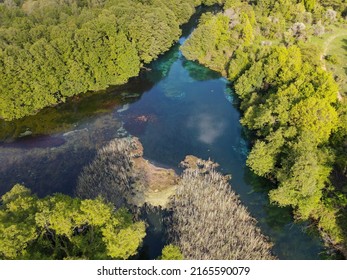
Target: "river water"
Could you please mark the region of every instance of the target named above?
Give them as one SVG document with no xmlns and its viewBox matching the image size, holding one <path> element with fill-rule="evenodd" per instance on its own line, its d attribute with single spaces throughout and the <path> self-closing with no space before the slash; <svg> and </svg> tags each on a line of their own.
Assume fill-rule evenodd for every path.
<svg viewBox="0 0 347 280">
<path fill-rule="evenodd" d="M 75 97 L 65 104 L 43 110 L 39 114 L 16 121 L 0 123 L 0 194 L 6 193 L 15 183 L 22 183 L 40 196 L 60 192 L 73 195 L 78 175 L 83 167 L 93 159 L 96 150 L 115 137 L 122 137 L 129 134 L 139 137 L 144 147 L 144 157 L 157 164 L 178 170 L 179 163 L 187 155 L 193 155 L 205 159 L 210 158 L 220 164 L 220 172 L 232 175 L 231 184 L 251 213 L 259 221 L 259 225 L 274 244 L 274 253 L 281 259 L 319 259 L 325 256 L 323 245 L 317 234 L 305 224 L 294 223 L 290 210 L 269 204 L 267 193 L 273 186 L 268 182 L 255 176 L 246 166 L 245 162 L 249 149 L 249 145 L 239 121 L 240 117 L 233 94 L 231 85 L 224 78 L 202 66 L 186 60 L 178 49 L 192 31 L 198 19 L 198 12 L 183 29 L 183 34 L 179 42 L 169 51 L 153 63 L 137 78 L 130 81 L 127 85 L 96 94 L 88 94 L 83 97 Z M 155 258 L 161 250 L 162 242 L 156 241 L 161 235 L 161 226 L 154 217 L 145 246 L 145 257 Z"/>
</svg>

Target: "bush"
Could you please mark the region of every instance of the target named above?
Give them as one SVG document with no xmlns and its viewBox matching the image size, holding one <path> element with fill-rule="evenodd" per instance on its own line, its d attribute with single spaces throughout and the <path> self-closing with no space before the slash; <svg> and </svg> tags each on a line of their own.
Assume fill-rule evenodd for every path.
<svg viewBox="0 0 347 280">
<path fill-rule="evenodd" d="M 328 55 L 326 56 L 325 57 L 326 61 L 327 61 L 335 65 L 336 64 L 338 63 L 338 59 L 336 55 Z"/>
<path fill-rule="evenodd" d="M 183 260 L 183 256 L 180 250 L 177 246 L 171 244 L 166 246 L 165 246 L 162 251 L 162 256 L 159 258 L 162 260 Z"/>
</svg>

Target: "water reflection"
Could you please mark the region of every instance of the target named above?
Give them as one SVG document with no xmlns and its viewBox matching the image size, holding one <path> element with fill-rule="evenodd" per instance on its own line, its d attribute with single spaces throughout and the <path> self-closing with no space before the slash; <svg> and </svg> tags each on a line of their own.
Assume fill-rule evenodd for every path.
<svg viewBox="0 0 347 280">
<path fill-rule="evenodd" d="M 201 113 L 197 115 L 189 117 L 187 124 L 187 129 L 193 129 L 197 130 L 198 138 L 197 136 L 198 141 L 202 142 L 202 143 L 211 145 L 221 136 L 222 136 L 226 128 L 226 124 L 224 120 L 212 114 L 208 113 Z"/>
</svg>

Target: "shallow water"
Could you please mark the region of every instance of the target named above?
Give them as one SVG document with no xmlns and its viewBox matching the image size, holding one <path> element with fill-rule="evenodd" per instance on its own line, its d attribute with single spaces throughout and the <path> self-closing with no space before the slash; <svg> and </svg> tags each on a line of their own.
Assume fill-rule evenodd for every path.
<svg viewBox="0 0 347 280">
<path fill-rule="evenodd" d="M 323 248 L 320 238 L 314 233 L 308 233 L 305 224 L 294 223 L 289 209 L 282 209 L 268 203 L 267 192 L 272 186 L 265 180 L 256 177 L 245 165 L 248 149 L 248 142 L 239 123 L 240 114 L 234 103 L 234 99 L 230 84 L 216 73 L 193 62 L 187 61 L 179 51 L 179 47 L 191 31 L 197 19 L 197 15 L 185 26 L 182 38 L 172 49 L 149 66 L 151 70 L 142 73 L 139 78 L 133 79 L 128 85 L 106 92 L 73 99 L 66 104 L 44 110 L 36 116 L 9 123 L 0 122 L 0 160 L 0 194 L 9 190 L 14 183 L 22 183 L 41 196 L 57 192 L 73 194 L 77 178 L 83 166 L 92 160 L 96 150 L 115 137 L 121 137 L 129 133 L 140 138 L 143 144 L 146 158 L 161 165 L 177 169 L 180 161 L 187 155 L 193 155 L 205 159 L 210 158 L 219 163 L 221 172 L 232 175 L 231 184 L 253 216 L 257 218 L 262 229 L 274 244 L 274 251 L 280 259 L 319 259 L 323 253 Z M 155 219 L 153 218 L 152 225 L 145 243 L 145 252 L 141 254 L 147 258 L 154 258 L 158 256 L 164 241 L 161 238 L 162 226 L 154 227 Z"/>
</svg>

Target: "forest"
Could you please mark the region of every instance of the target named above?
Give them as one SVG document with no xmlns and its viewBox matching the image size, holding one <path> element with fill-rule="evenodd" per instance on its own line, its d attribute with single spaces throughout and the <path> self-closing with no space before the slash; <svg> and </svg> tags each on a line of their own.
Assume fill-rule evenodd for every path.
<svg viewBox="0 0 347 280">
<path fill-rule="evenodd" d="M 118 85 L 126 83 L 130 78 L 138 75 L 141 68 L 166 51 L 177 41 L 181 33 L 180 26 L 187 21 L 201 2 L 194 0 L 185 1 L 181 0 L 92 0 L 5 0 L 0 6 L 0 118 L 10 120 L 37 113 L 42 108 L 64 102 L 69 97 L 89 91 L 95 91 L 107 88 L 110 85 Z"/>
<path fill-rule="evenodd" d="M 346 28 L 347 3 L 343 1 L 293 1 L 287 0 L 275 1 L 267 0 L 251 1 L 227 0 L 224 4 L 224 11 L 216 15 L 206 14 L 201 20 L 198 27 L 182 48 L 183 53 L 187 58 L 197 61 L 222 74 L 231 80 L 239 100 L 239 106 L 243 113 L 241 123 L 248 129 L 253 141 L 252 149 L 246 162 L 254 173 L 272 181 L 278 186 L 269 193 L 271 201 L 282 207 L 291 206 L 297 220 L 308 220 L 316 224 L 326 242 L 346 252 L 347 238 L 346 208 L 347 204 L 346 187 L 347 148 L 346 93 L 343 89 L 346 82 L 344 78 L 326 70 L 325 65 L 330 56 L 324 57 L 322 46 L 315 44 L 315 40 L 340 28 Z"/>
</svg>

